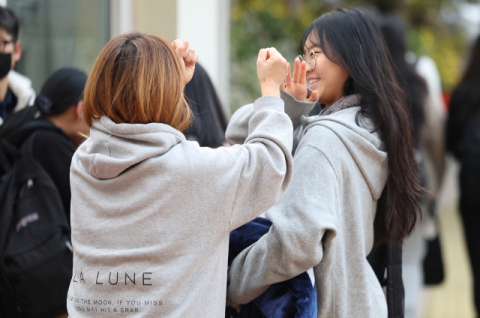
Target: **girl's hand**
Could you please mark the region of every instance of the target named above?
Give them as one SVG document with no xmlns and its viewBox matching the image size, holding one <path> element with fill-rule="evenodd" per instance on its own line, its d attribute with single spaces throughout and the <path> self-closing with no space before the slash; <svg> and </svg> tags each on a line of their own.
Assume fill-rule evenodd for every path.
<svg viewBox="0 0 480 318">
<path fill-rule="evenodd" d="M 299 58 L 294 60 L 294 69 L 293 78 L 292 80 L 290 65 L 288 65 L 288 74 L 286 78 L 285 83 L 280 84 L 280 89 L 284 91 L 293 96 L 296 100 L 301 101 L 315 102 L 318 98 L 318 91 L 312 91 L 311 97 L 307 99 L 308 93 L 306 82 L 306 69 L 307 65 L 305 61 L 300 62 Z"/>
<path fill-rule="evenodd" d="M 196 54 L 194 50 L 189 48 L 189 42 L 187 41 L 181 42 L 183 41 L 176 39 L 172 44 L 173 49 L 174 49 L 178 56 L 184 73 L 184 82 L 185 86 L 192 78 L 195 70 L 195 65 L 198 60 L 198 54 Z"/>
<path fill-rule="evenodd" d="M 280 93 L 279 88 L 280 84 L 283 83 L 288 72 L 288 63 L 278 51 L 274 48 L 268 48 L 266 49 L 261 49 L 258 56 L 257 63 L 257 75 L 261 86 L 262 96 L 272 95 L 280 97 Z"/>
</svg>

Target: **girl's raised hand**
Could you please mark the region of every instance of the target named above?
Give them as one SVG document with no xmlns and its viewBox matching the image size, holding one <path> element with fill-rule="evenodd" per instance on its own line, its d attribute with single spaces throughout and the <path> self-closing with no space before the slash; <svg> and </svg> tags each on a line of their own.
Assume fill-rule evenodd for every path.
<svg viewBox="0 0 480 318">
<path fill-rule="evenodd" d="M 261 49 L 258 56 L 257 63 L 257 75 L 261 86 L 262 96 L 272 95 L 280 97 L 279 85 L 285 80 L 288 72 L 288 63 L 278 51 L 274 48 L 268 48 L 266 49 Z"/>
<path fill-rule="evenodd" d="M 198 60 L 198 54 L 196 54 L 194 50 L 189 48 L 189 41 L 183 41 L 176 39 L 172 44 L 172 46 L 175 51 L 180 59 L 181 64 L 184 71 L 184 75 L 185 85 L 192 79 L 195 69 L 195 65 Z"/>
<path fill-rule="evenodd" d="M 304 101 L 313 102 L 318 99 L 318 92 L 313 91 L 309 98 L 307 98 L 308 94 L 308 90 L 306 84 L 306 69 L 307 65 L 305 61 L 300 61 L 299 59 L 295 59 L 294 64 L 294 68 L 293 77 L 292 79 L 290 65 L 288 65 L 288 73 L 284 83 L 280 84 L 280 89 L 286 92 L 294 97 L 299 101 Z"/>
</svg>

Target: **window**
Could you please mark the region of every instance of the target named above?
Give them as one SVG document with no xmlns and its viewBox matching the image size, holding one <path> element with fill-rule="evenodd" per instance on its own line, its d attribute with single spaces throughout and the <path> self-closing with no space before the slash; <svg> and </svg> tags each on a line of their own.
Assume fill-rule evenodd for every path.
<svg viewBox="0 0 480 318">
<path fill-rule="evenodd" d="M 7 0 L 7 6 L 14 11 L 19 21 L 20 27 L 19 39 L 23 42 L 23 50 L 22 57 L 14 69 L 32 79 L 34 89 L 38 93 L 43 83 L 49 75 L 59 68 L 68 66 L 79 68 L 88 73 L 100 51 L 109 39 L 109 16 L 110 0 Z"/>
</svg>

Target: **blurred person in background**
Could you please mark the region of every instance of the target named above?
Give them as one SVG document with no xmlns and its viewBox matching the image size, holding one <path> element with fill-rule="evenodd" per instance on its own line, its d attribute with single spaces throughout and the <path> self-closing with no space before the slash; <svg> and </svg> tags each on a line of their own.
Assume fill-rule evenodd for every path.
<svg viewBox="0 0 480 318">
<path fill-rule="evenodd" d="M 185 90 L 186 99 L 192 111 L 194 118 L 187 131 L 187 139 L 197 141 L 201 147 L 207 147 L 216 148 L 225 145 L 225 132 L 227 125 L 227 120 L 215 89 L 209 76 L 203 67 L 197 62 L 192 80 L 186 85 Z"/>
<path fill-rule="evenodd" d="M 0 128 L 0 139 L 19 130 L 26 124 L 33 120 L 40 121 L 47 125 L 56 128 L 43 131 L 39 129 L 34 136 L 32 153 L 34 158 L 45 170 L 49 174 L 56 186 L 60 194 L 67 218 L 70 221 L 70 201 L 71 197 L 70 186 L 70 166 L 73 155 L 76 149 L 81 143 L 89 132 L 89 128 L 83 117 L 83 93 L 88 76 L 83 71 L 73 68 L 62 68 L 53 73 L 44 83 L 32 107 L 28 107 L 10 116 Z"/>
<path fill-rule="evenodd" d="M 35 97 L 35 93 L 31 85 L 31 81 L 26 77 L 12 70 L 16 63 L 20 60 L 22 52 L 22 42 L 18 39 L 19 29 L 18 21 L 14 13 L 10 9 L 0 6 L 0 125 L 11 114 L 33 104 Z"/>
<path fill-rule="evenodd" d="M 399 16 L 388 15 L 381 18 L 381 28 L 394 64 L 395 73 L 400 86 L 403 90 L 406 104 L 409 109 L 410 118 L 412 123 L 412 133 L 416 157 L 420 169 L 417 176 L 423 186 L 435 194 L 438 190 L 437 181 L 442 179 L 444 166 L 443 140 L 444 130 L 444 120 L 441 112 L 435 111 L 440 108 L 429 91 L 426 82 L 415 70 L 415 64 L 407 63 L 406 56 L 407 51 L 406 36 L 406 31 L 403 20 Z M 427 249 L 427 228 L 431 227 L 432 217 L 427 213 L 430 206 L 430 201 L 434 199 L 428 195 L 423 195 L 420 201 L 423 214 L 423 220 L 405 240 L 403 247 L 402 260 L 402 274 L 405 291 L 405 318 L 412 318 L 417 317 L 424 282 L 423 269 L 423 262 Z M 434 163 L 433 170 L 436 174 L 433 179 L 429 179 L 425 170 L 428 163 Z"/>
<path fill-rule="evenodd" d="M 446 142 L 447 148 L 461 164 L 459 180 L 460 190 L 460 199 L 459 206 L 473 275 L 474 301 L 477 315 L 480 315 L 480 35 L 473 44 L 470 59 L 460 82 L 452 94 L 449 116 L 447 122 Z"/>
<path fill-rule="evenodd" d="M 23 202 L 17 202 L 27 208 L 16 212 L 30 211 L 28 216 L 21 219 L 26 220 L 32 215 L 36 215 L 32 227 L 25 227 L 18 235 L 8 232 L 7 248 L 2 248 L 2 265 L 11 270 L 11 259 L 15 259 L 15 269 L 4 277 L 8 283 L 2 280 L 1 293 L 9 293 L 1 296 L 0 312 L 10 312 L 14 318 L 20 312 L 20 317 L 40 316 L 50 318 L 65 313 L 62 317 L 67 317 L 66 298 L 72 270 L 72 256 L 70 240 L 70 166 L 75 150 L 85 138 L 81 135 L 89 134 L 89 127 L 83 118 L 83 92 L 87 78 L 86 73 L 74 68 L 63 68 L 53 73 L 45 82 L 32 107 L 27 107 L 9 116 L 0 129 L 0 141 L 3 147 L 17 139 L 22 144 L 12 144 L 20 149 L 24 157 L 33 158 L 29 163 L 35 173 L 32 181 L 32 192 L 39 193 L 33 196 L 18 194 Z M 46 206 L 41 205 L 40 197 L 52 203 Z M 46 188 L 53 186 L 58 190 L 52 193 Z M 2 215 L 2 227 L 6 216 Z M 47 178 L 42 179 L 41 174 L 46 174 Z M 16 215 L 11 216 L 14 220 L 20 216 Z M 10 169 L 18 169 L 13 165 Z M 33 206 L 38 202 L 41 206 Z M 9 212 L 2 210 L 2 214 Z M 7 289 L 13 285 L 14 289 Z M 2 275 L 5 270 L 2 266 Z M 9 175 L 10 170 L 4 174 Z"/>
</svg>

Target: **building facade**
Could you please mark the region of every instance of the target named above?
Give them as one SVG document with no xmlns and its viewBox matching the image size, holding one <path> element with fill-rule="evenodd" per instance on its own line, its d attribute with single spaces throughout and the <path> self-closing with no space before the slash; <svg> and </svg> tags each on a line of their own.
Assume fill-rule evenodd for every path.
<svg viewBox="0 0 480 318">
<path fill-rule="evenodd" d="M 15 11 L 20 21 L 20 38 L 23 44 L 23 56 L 16 69 L 30 78 L 37 93 L 45 79 L 58 68 L 69 66 L 77 67 L 88 73 L 101 49 L 112 37 L 134 31 L 162 36 L 171 42 L 177 38 L 189 41 L 191 46 L 199 55 L 199 60 L 211 77 L 228 114 L 229 105 L 230 17 L 230 1 L 217 0 L 45 0 L 0 0 L 0 5 L 5 5 Z"/>
</svg>

